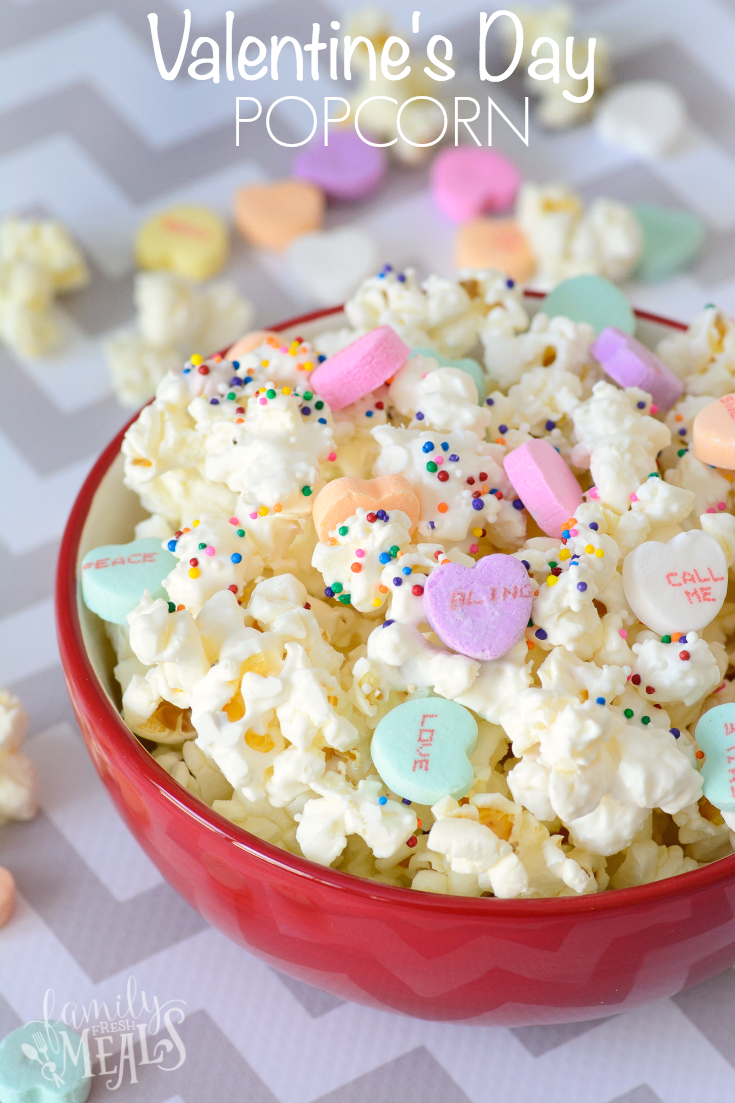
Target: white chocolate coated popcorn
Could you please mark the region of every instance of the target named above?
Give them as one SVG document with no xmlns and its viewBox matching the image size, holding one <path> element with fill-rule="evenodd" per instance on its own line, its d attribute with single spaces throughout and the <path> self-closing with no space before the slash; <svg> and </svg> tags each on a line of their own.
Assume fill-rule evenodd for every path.
<svg viewBox="0 0 735 1103">
<path fill-rule="evenodd" d="M 312 417 L 309 403 L 295 394 L 269 388 L 248 399 L 243 424 L 223 425 L 225 432 L 219 434 L 219 449 L 208 454 L 204 466 L 205 476 L 216 482 L 224 482 L 233 491 L 239 493 L 239 508 L 250 513 L 264 507 L 295 516 L 310 513 L 309 497 L 322 487 L 318 466 L 334 451 L 334 440 L 331 416 L 325 405 L 318 417 Z"/>
<path fill-rule="evenodd" d="M 468 373 L 456 368 L 439 366 L 438 361 L 419 355 L 410 358 L 396 374 L 391 383 L 389 391 L 390 401 L 400 414 L 412 419 L 409 428 L 421 428 L 445 431 L 452 429 L 471 430 L 482 438 L 492 419 L 489 409 L 478 406 L 478 395 L 475 383 Z M 417 421 L 416 415 L 419 411 L 423 416 Z"/>
<path fill-rule="evenodd" d="M 27 820 L 35 816 L 38 800 L 38 785 L 34 765 L 20 750 L 25 739 L 28 725 L 28 717 L 19 698 L 6 689 L 0 689 L 0 824 L 10 820 Z"/>
<path fill-rule="evenodd" d="M 632 273 L 640 257 L 642 246 L 642 231 L 632 211 L 619 201 L 603 198 L 595 199 L 586 213 L 579 197 L 569 189 L 561 185 L 542 186 L 526 183 L 521 188 L 517 202 L 516 217 L 527 238 L 539 264 L 533 283 L 546 291 L 562 280 L 585 274 L 595 274 L 620 282 Z"/>
<path fill-rule="evenodd" d="M 677 333 L 663 339 L 657 347 L 656 353 L 682 381 L 688 394 L 710 396 L 714 399 L 730 393 L 735 385 L 735 320 L 712 304 L 697 315 L 685 333 Z"/>
<path fill-rule="evenodd" d="M 164 543 L 180 561 L 162 583 L 174 605 L 182 604 L 196 616 L 209 598 L 219 591 L 234 588 L 233 593 L 242 594 L 246 585 L 259 575 L 264 565 L 247 533 L 237 525 L 223 519 L 204 519 L 179 538 Z"/>
<path fill-rule="evenodd" d="M 354 330 L 314 340 L 323 349 L 380 324 L 393 324 L 414 346 L 438 351 L 414 355 L 392 380 L 334 416 L 308 383 L 319 356 L 308 342 L 270 337 L 235 363 L 217 356 L 176 364 L 125 437 L 126 480 L 155 515 L 141 528 L 174 545 L 180 562 L 166 582 L 171 603 L 143 598 L 127 625 L 110 628 L 127 721 L 139 736 L 156 741 L 154 755 L 175 780 L 247 831 L 289 852 L 388 885 L 456 895 L 534 898 L 593 893 L 677 875 L 732 852 L 735 834 L 703 799 L 694 729 L 702 712 L 735 698 L 735 681 L 725 680 L 735 652 L 735 604 L 729 601 L 705 631 L 668 643 L 646 630 L 628 606 L 622 584 L 624 556 L 642 543 L 699 527 L 717 538 L 729 564 L 735 562 L 735 524 L 729 475 L 698 462 L 690 450 L 691 422 L 708 394 L 688 395 L 663 419 L 643 390 L 612 385 L 591 355 L 592 327 L 539 313 L 529 325 L 517 287 L 500 272 L 462 272 L 456 280 L 433 277 L 420 286 L 412 274 L 387 271 L 363 284 L 352 303 Z M 461 804 L 449 797 L 429 809 L 402 804 L 377 778 L 370 756 L 371 735 L 385 714 L 404 702 L 434 696 L 467 708 L 479 724 L 472 784 Z M 426 576 L 445 561 L 465 567 L 498 550 L 513 553 L 535 582 L 530 622 L 521 640 L 500 659 L 482 663 L 447 648 L 425 619 Z M 532 438 L 547 439 L 573 468 L 586 498 L 556 539 L 526 534 L 527 515 L 504 476 L 506 451 Z M 421 500 L 420 522 L 412 544 L 407 519 L 397 512 L 371 524 L 361 509 L 319 542 L 309 513 L 320 485 L 345 474 L 364 479 L 393 472 L 405 475 Z M 481 338 L 493 391 L 481 407 L 471 376 L 440 365 L 440 358 L 475 351 Z"/>
<path fill-rule="evenodd" d="M 379 518 L 372 523 L 368 522 L 366 510 L 359 508 L 356 513 L 329 534 L 329 543 L 317 543 L 311 563 L 322 574 L 325 584 L 335 593 L 350 594 L 352 607 L 363 613 L 375 613 L 384 603 L 385 587 L 381 585 L 384 566 L 410 543 L 411 519 L 399 510 L 392 510 L 386 522 Z M 334 591 L 335 582 L 341 587 Z"/>
<path fill-rule="evenodd" d="M 471 430 L 456 430 L 441 434 L 429 431 L 416 431 L 385 425 L 373 429 L 373 436 L 382 448 L 374 470 L 375 475 L 402 474 L 411 483 L 421 503 L 419 530 L 423 536 L 453 541 L 463 541 L 474 524 L 491 525 L 500 512 L 500 500 L 489 491 L 498 489 L 504 496 L 511 493 L 511 485 L 496 458 L 502 459 L 503 453 L 495 446 L 483 443 Z M 483 503 L 479 510 L 472 504 L 475 500 Z"/>
</svg>

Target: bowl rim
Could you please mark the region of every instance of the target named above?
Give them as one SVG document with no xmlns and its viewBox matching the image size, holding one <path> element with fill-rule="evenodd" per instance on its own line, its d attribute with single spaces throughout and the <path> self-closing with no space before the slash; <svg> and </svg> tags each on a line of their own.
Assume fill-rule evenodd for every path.
<svg viewBox="0 0 735 1103">
<path fill-rule="evenodd" d="M 133 759 L 143 781 L 157 790 L 165 800 L 222 840 L 281 870 L 351 896 L 407 907 L 476 918 L 533 919 L 571 917 L 595 911 L 608 911 L 668 901 L 735 880 L 735 855 L 719 859 L 692 871 L 646 885 L 579 896 L 532 899 L 477 898 L 428 893 L 387 885 L 322 865 L 286 852 L 235 825 L 181 787 L 152 757 L 124 723 L 96 675 L 84 645 L 77 607 L 77 564 L 79 545 L 87 516 L 102 479 L 119 454 L 125 432 L 140 414 L 138 410 L 107 446 L 92 467 L 75 500 L 62 536 L 56 575 L 55 606 L 58 643 L 72 703 L 78 697 L 84 700 L 87 711 L 101 724 L 120 759 Z M 341 305 L 304 314 L 269 327 L 275 333 L 343 312 Z M 634 310 L 637 318 L 684 331 L 687 325 L 649 312 Z M 544 293 L 526 289 L 525 298 L 544 299 Z"/>
</svg>

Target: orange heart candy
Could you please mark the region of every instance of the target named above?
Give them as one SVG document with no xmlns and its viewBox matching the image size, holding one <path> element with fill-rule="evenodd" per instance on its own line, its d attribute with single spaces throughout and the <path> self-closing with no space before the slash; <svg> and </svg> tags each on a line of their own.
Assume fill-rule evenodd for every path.
<svg viewBox="0 0 735 1103">
<path fill-rule="evenodd" d="M 243 187 L 236 192 L 234 217 L 235 223 L 241 234 L 254 245 L 264 248 L 282 250 L 297 236 L 322 228 L 325 200 L 322 190 L 305 180 L 285 179 L 268 184 Z"/>
<path fill-rule="evenodd" d="M 735 394 L 728 394 L 704 407 L 695 418 L 693 425 L 693 447 L 696 458 L 707 464 L 727 470 L 735 470 Z"/>
<path fill-rule="evenodd" d="M 524 283 L 531 279 L 536 269 L 536 261 L 524 233 L 513 219 L 478 218 L 463 224 L 458 230 L 456 241 L 456 263 L 458 268 L 494 268 L 506 273 L 516 281 Z"/>
<path fill-rule="evenodd" d="M 283 338 L 273 331 L 261 330 L 256 330 L 250 332 L 239 339 L 228 349 L 225 355 L 226 359 L 230 360 L 234 360 L 242 357 L 260 346 L 269 338 L 276 339 L 280 348 Z"/>
<path fill-rule="evenodd" d="M 378 477 L 371 480 L 364 480 L 353 477 L 344 477 L 331 481 L 319 492 L 314 501 L 312 516 L 320 542 L 327 542 L 330 532 L 334 530 L 360 508 L 372 513 L 382 509 L 389 513 L 399 509 L 410 518 L 412 532 L 418 523 L 420 515 L 420 505 L 419 500 L 411 485 L 405 477 L 396 474 Z"/>
</svg>

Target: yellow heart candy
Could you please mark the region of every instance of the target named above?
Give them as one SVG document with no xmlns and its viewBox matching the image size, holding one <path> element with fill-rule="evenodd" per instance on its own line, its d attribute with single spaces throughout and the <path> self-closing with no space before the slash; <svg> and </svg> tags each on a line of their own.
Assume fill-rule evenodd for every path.
<svg viewBox="0 0 735 1103">
<path fill-rule="evenodd" d="M 228 230 L 223 218 L 207 208 L 193 205 L 183 205 L 162 211 L 144 223 L 137 232 L 135 246 L 136 258 L 140 267 L 151 270 L 170 270 L 181 276 L 196 280 L 208 280 L 223 268 L 228 258 Z"/>
</svg>

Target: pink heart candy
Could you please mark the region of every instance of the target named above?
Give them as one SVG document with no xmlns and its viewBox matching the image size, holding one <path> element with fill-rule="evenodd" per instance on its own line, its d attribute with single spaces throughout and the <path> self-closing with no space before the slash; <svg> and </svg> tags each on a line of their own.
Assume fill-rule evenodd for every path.
<svg viewBox="0 0 735 1103">
<path fill-rule="evenodd" d="M 310 378 L 310 388 L 327 402 L 331 410 L 338 411 L 355 402 L 391 378 L 403 366 L 412 351 L 390 326 L 382 326 L 367 333 L 319 365 Z"/>
<path fill-rule="evenodd" d="M 497 151 L 464 146 L 445 150 L 435 158 L 431 172 L 431 183 L 433 196 L 441 211 L 453 221 L 462 222 L 473 219 L 482 214 L 501 212 L 511 207 L 515 199 L 521 180 L 519 172 L 509 160 Z"/>
<path fill-rule="evenodd" d="M 527 442 L 507 454 L 504 461 L 505 472 L 523 504 L 542 530 L 550 537 L 559 538 L 560 533 L 583 500 L 582 491 L 575 477 L 561 455 L 546 440 L 536 439 Z"/>
<path fill-rule="evenodd" d="M 483 661 L 496 659 L 507 653 L 523 637 L 531 612 L 535 583 L 519 560 L 504 554 L 495 554 L 481 558 L 473 569 L 449 562 L 439 567 L 428 577 L 424 589 L 424 608 L 430 625 L 445 644 L 461 654 Z"/>
<path fill-rule="evenodd" d="M 293 165 L 293 176 L 308 180 L 322 188 L 330 199 L 343 200 L 357 199 L 367 195 L 379 185 L 385 173 L 386 159 L 382 150 L 365 144 L 353 130 L 337 130 L 329 134 L 329 144 L 325 147 L 322 141 L 302 151 L 295 159 Z"/>
<path fill-rule="evenodd" d="M 632 336 L 615 327 L 607 327 L 601 333 L 591 348 L 592 355 L 601 363 L 606 373 L 622 387 L 636 386 L 649 393 L 661 412 L 665 413 L 682 397 L 684 385 L 673 372 L 652 352 Z"/>
</svg>

